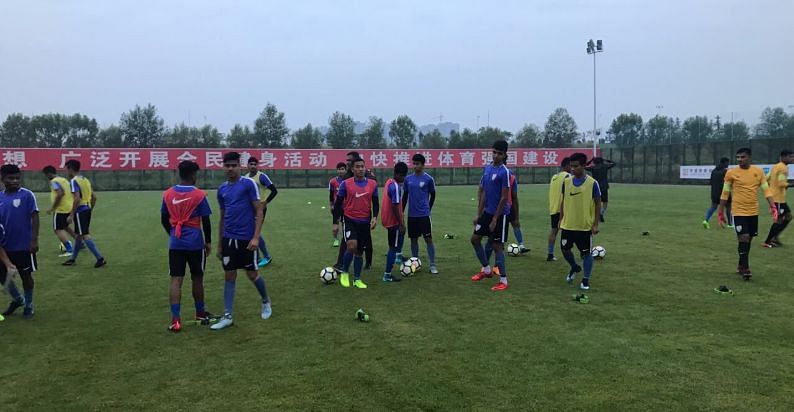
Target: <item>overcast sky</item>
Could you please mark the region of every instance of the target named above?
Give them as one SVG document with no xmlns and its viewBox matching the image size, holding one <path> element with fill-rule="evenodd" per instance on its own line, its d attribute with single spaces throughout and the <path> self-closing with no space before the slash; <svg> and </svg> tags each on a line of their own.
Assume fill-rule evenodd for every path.
<svg viewBox="0 0 794 412">
<path fill-rule="evenodd" d="M 469 127 L 486 124 L 490 112 L 490 124 L 514 131 L 529 122 L 542 126 L 552 109 L 566 106 L 582 130 L 592 129 L 593 58 L 585 53 L 587 39 L 604 39 L 605 52 L 597 55 L 599 127 L 605 127 L 620 112 L 637 112 L 646 119 L 658 113 L 684 117 L 696 114 L 742 119 L 754 124 L 764 106 L 780 106 L 794 112 L 794 0 L 692 0 L 406 1 L 355 1 L 86 0 L 64 1 L 1 0 L 0 5 L 0 118 L 12 113 L 80 112 L 95 118 L 104 126 L 117 122 L 121 113 L 138 104 L 154 103 L 169 126 L 183 121 L 197 126 L 209 121 L 225 133 L 236 123 L 250 124 L 268 101 L 286 113 L 288 126 L 324 125 L 332 111 L 340 110 L 363 122 L 372 114 L 390 120 L 405 112 L 420 125 L 444 119 Z"/>
</svg>

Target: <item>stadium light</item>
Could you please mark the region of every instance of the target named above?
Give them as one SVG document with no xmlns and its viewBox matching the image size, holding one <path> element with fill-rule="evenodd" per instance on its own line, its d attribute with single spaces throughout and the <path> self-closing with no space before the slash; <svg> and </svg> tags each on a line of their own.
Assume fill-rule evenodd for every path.
<svg viewBox="0 0 794 412">
<path fill-rule="evenodd" d="M 602 40 L 598 40 L 595 42 L 591 39 L 586 43 L 587 47 L 587 54 L 593 54 L 593 79 L 594 77 L 593 86 L 593 113 L 594 117 L 593 136 L 593 157 L 596 157 L 598 135 L 599 135 L 597 127 L 597 119 L 596 78 L 596 54 L 604 51 L 603 48 L 603 44 Z"/>
</svg>

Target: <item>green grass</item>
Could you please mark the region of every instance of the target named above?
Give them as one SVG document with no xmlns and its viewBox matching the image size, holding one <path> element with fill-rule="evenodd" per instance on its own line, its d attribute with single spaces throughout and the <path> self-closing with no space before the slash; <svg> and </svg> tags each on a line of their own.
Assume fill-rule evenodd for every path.
<svg viewBox="0 0 794 412">
<path fill-rule="evenodd" d="M 757 239 L 751 254 L 754 281 L 745 283 L 736 276 L 736 238 L 729 230 L 705 230 L 699 225 L 708 202 L 707 188 L 613 185 L 608 216 L 596 243 L 607 248 L 607 258 L 595 265 L 590 305 L 579 305 L 570 299 L 577 290 L 564 282 L 565 262 L 544 262 L 547 230 L 546 186 L 522 186 L 522 229 L 532 251 L 527 257 L 508 258 L 511 289 L 502 293 L 491 293 L 489 284 L 473 284 L 468 277 L 478 269 L 468 239 L 475 210 L 473 187 L 440 187 L 434 218 L 440 276 L 432 277 L 426 271 L 400 284 L 381 283 L 386 234 L 380 226 L 375 233 L 375 267 L 364 276 L 371 288 L 360 290 L 320 285 L 318 271 L 335 260 L 336 250 L 330 247 L 330 225 L 324 189 L 283 190 L 270 208 L 265 228 L 274 262 L 264 271 L 273 301 L 274 318 L 262 322 L 255 288 L 241 275 L 237 294 L 235 327 L 217 333 L 203 327 L 188 327 L 180 334 L 167 333 L 167 239 L 159 224 L 159 192 L 100 193 L 92 230 L 110 265 L 95 271 L 90 254 L 84 251 L 76 268 L 60 267 L 54 238 L 44 217 L 36 294 L 36 319 L 27 322 L 16 314 L 0 324 L 3 359 L 0 368 L 2 410 L 329 410 L 476 410 L 513 409 L 791 410 L 794 405 L 794 371 L 791 248 L 765 250 Z M 222 276 L 219 261 L 210 259 L 206 278 L 208 309 L 219 313 L 222 306 Z M 734 298 L 716 295 L 711 289 L 725 283 L 736 291 Z M 369 312 L 373 321 L 361 324 L 353 319 L 359 306 Z M 188 285 L 183 290 L 184 316 L 193 315 Z M 761 231 L 765 234 L 771 219 L 761 217 Z M 444 232 L 457 234 L 454 240 L 442 239 Z"/>
</svg>

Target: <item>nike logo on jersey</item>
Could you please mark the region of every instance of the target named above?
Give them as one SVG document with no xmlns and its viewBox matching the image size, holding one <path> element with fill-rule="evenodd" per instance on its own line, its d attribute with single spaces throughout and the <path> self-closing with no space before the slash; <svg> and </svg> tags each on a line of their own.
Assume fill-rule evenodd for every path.
<svg viewBox="0 0 794 412">
<path fill-rule="evenodd" d="M 571 196 L 575 196 L 580 194 L 583 192 L 570 192 L 569 195 Z"/>
<path fill-rule="evenodd" d="M 172 199 L 172 204 L 176 205 L 188 200 L 190 199 L 186 198 L 183 198 L 185 199 Z"/>
<path fill-rule="evenodd" d="M 362 192 L 364 193 L 356 193 L 355 196 L 357 198 L 359 198 L 368 194 L 367 192 Z"/>
</svg>

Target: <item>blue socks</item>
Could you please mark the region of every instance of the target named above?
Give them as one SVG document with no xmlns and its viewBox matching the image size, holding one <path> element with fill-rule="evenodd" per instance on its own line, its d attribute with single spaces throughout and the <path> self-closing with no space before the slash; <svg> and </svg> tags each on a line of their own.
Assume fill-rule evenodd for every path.
<svg viewBox="0 0 794 412">
<path fill-rule="evenodd" d="M 82 240 L 79 238 L 77 238 L 74 245 L 72 252 L 71 260 L 76 260 L 80 250 L 82 248 L 83 244 Z"/>
<path fill-rule="evenodd" d="M 589 253 L 587 253 L 583 258 L 584 276 L 583 274 L 584 279 L 589 279 L 591 274 L 592 269 L 594 260 L 593 256 Z"/>
<path fill-rule="evenodd" d="M 269 300 L 266 289 L 265 280 L 261 276 L 257 276 L 257 278 L 253 280 L 253 282 L 262 299 L 262 303 L 267 303 Z"/>
<path fill-rule="evenodd" d="M 503 249 L 502 251 L 495 251 L 495 265 L 499 268 L 500 272 L 501 281 L 506 284 L 507 271 L 506 273 L 505 256 Z"/>
<path fill-rule="evenodd" d="M 567 250 L 563 249 L 562 252 L 563 256 L 567 262 L 568 262 L 571 267 L 572 271 L 579 267 L 571 250 L 569 249 Z"/>
<path fill-rule="evenodd" d="M 490 240 L 485 244 L 484 248 L 485 254 L 485 261 L 489 264 L 490 260 L 493 250 L 492 241 L 491 243 Z"/>
<path fill-rule="evenodd" d="M 392 269 L 396 258 L 397 252 L 397 250 L 390 248 L 387 255 L 386 260 L 385 268 L 384 270 L 384 274 L 391 274 Z"/>
<path fill-rule="evenodd" d="M 555 246 L 554 247 L 554 242 L 552 242 L 548 244 L 548 251 L 547 251 L 549 255 L 553 255 L 554 254 L 554 250 Z"/>
<path fill-rule="evenodd" d="M 361 278 L 361 274 L 363 263 L 363 257 L 361 256 L 355 256 L 354 259 L 354 272 L 355 280 L 357 280 Z"/>
<path fill-rule="evenodd" d="M 266 246 L 266 243 L 263 236 L 261 235 L 260 234 L 259 241 L 259 249 L 262 253 L 262 256 L 266 259 L 270 260 L 270 256 Z"/>
<path fill-rule="evenodd" d="M 27 308 L 31 308 L 33 303 L 33 289 L 25 289 L 24 292 L 25 305 Z"/>
<path fill-rule="evenodd" d="M 62 242 L 62 243 L 67 253 L 72 253 L 73 251 L 72 243 L 69 241 Z"/>
<path fill-rule="evenodd" d="M 205 305 L 203 301 L 199 302 L 200 301 L 196 301 L 195 304 L 195 310 L 197 315 L 204 315 L 205 313 Z"/>
<path fill-rule="evenodd" d="M 513 229 L 514 235 L 519 245 L 523 245 L 524 244 L 523 240 L 523 236 L 520 227 L 515 227 L 514 225 Z"/>
<path fill-rule="evenodd" d="M 344 272 L 349 272 L 349 268 L 351 263 L 353 260 L 353 254 L 348 251 L 345 251 L 342 261 L 342 268 Z"/>
<path fill-rule="evenodd" d="M 433 243 L 428 243 L 427 246 L 428 259 L 429 259 L 431 265 L 435 265 L 435 248 Z"/>
<path fill-rule="evenodd" d="M 716 210 L 716 208 L 712 207 L 710 207 L 707 211 L 704 220 L 708 222 L 711 218 L 713 214 Z"/>
<path fill-rule="evenodd" d="M 412 257 L 418 257 L 419 249 L 418 238 L 412 238 L 410 239 L 411 245 L 411 249 Z"/>
<path fill-rule="evenodd" d="M 103 259 L 102 255 L 100 253 L 97 248 L 92 239 L 86 239 L 84 242 L 87 248 L 90 250 L 97 260 L 99 260 Z M 76 257 L 76 252 L 74 254 Z"/>
<path fill-rule="evenodd" d="M 226 280 L 224 286 L 224 302 L 225 314 L 231 315 L 232 313 L 233 304 L 235 293 L 236 286 L 236 282 L 232 281 Z"/>
<path fill-rule="evenodd" d="M 178 303 L 174 304 L 171 304 L 170 307 L 172 318 L 180 318 L 180 306 L 182 306 Z"/>
<path fill-rule="evenodd" d="M 474 250 L 477 257 L 483 267 L 488 266 L 488 260 L 486 257 L 485 251 L 481 243 L 478 243 L 473 245 Z"/>
</svg>

